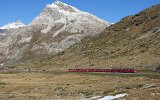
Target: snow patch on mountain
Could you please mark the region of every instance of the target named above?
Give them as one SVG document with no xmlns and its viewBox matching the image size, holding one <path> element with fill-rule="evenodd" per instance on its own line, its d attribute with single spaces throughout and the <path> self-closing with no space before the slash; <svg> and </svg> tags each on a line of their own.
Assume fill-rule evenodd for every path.
<svg viewBox="0 0 160 100">
<path fill-rule="evenodd" d="M 62 12 L 68 14 L 67 12 L 81 12 L 81 11 L 74 7 L 67 4 L 63 3 L 59 1 L 57 1 L 51 4 L 48 4 L 47 7 L 51 7 L 50 8 L 58 10 L 60 12 Z"/>
<path fill-rule="evenodd" d="M 7 25 L 0 27 L 0 29 L 16 29 L 21 27 L 25 27 L 25 26 L 19 19 L 18 21 L 10 23 L 7 24 Z"/>
</svg>

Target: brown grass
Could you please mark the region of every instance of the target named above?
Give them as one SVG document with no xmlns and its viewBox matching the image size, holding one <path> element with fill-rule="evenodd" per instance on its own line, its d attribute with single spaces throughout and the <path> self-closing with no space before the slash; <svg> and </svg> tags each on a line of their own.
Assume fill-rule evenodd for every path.
<svg viewBox="0 0 160 100">
<path fill-rule="evenodd" d="M 39 100 L 48 99 L 65 99 L 72 100 L 83 98 L 83 97 L 88 98 L 95 96 L 102 95 L 100 96 L 111 95 L 115 95 L 120 93 L 124 93 L 124 92 L 129 94 L 126 98 L 128 99 L 137 98 L 137 100 L 147 99 L 158 100 L 160 95 L 155 93 L 160 93 L 160 80 L 158 79 L 152 79 L 141 77 L 126 77 L 124 78 L 116 76 L 108 76 L 107 74 L 101 75 L 102 74 L 97 74 L 91 73 L 93 74 L 72 73 L 54 72 L 52 73 L 14 73 L 10 74 L 8 73 L 0 74 L 0 86 L 0 99 L 12 99 L 17 100 L 24 99 L 22 100 L 31 99 Z M 150 84 L 151 86 L 152 87 L 143 88 L 146 84 Z"/>
</svg>

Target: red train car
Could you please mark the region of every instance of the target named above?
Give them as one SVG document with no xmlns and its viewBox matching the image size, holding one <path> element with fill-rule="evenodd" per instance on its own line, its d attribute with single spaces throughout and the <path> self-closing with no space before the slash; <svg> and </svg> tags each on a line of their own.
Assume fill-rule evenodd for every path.
<svg viewBox="0 0 160 100">
<path fill-rule="evenodd" d="M 105 69 L 96 69 L 92 68 L 94 69 L 69 69 L 68 72 L 106 72 L 119 73 L 135 73 L 138 71 L 136 69 L 132 68 L 119 68 Z"/>
</svg>

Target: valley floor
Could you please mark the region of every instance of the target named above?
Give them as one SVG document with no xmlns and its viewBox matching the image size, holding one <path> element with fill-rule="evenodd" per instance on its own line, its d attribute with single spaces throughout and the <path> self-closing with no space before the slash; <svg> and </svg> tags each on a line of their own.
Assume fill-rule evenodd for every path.
<svg viewBox="0 0 160 100">
<path fill-rule="evenodd" d="M 160 73 L 151 73 L 149 72 L 137 74 L 123 74 L 101 73 L 79 73 L 57 72 L 24 72 L 16 73 L 12 72 L 8 73 L 1 72 L 0 75 L 0 100 L 9 100 L 7 99 L 16 100 L 69 100 L 75 100 L 79 99 L 83 100 L 85 98 L 89 98 L 97 96 L 103 96 L 114 95 L 123 93 L 127 93 L 128 95 L 122 98 L 125 100 L 159 100 L 160 98 Z"/>
</svg>

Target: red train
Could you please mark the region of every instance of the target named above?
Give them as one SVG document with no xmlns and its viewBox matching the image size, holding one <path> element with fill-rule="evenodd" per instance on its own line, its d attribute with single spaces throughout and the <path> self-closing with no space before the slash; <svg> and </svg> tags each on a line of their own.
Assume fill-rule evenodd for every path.
<svg viewBox="0 0 160 100">
<path fill-rule="evenodd" d="M 132 68 L 119 68 L 105 69 L 96 69 L 92 68 L 94 69 L 69 69 L 68 72 L 107 72 L 120 73 L 135 73 L 138 71 L 136 69 Z"/>
</svg>

